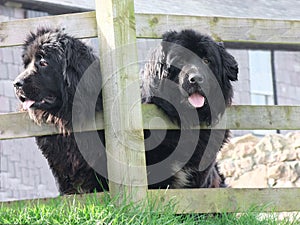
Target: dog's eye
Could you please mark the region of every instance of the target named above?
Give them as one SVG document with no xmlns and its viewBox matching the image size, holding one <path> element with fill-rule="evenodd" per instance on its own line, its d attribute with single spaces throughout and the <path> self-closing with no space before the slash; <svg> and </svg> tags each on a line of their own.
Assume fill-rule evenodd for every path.
<svg viewBox="0 0 300 225">
<path fill-rule="evenodd" d="M 48 65 L 47 61 L 45 59 L 41 59 L 39 63 L 40 66 L 44 67 Z"/>
<path fill-rule="evenodd" d="M 209 64 L 210 63 L 209 59 L 205 58 L 203 58 L 203 62 L 206 64 Z"/>
</svg>

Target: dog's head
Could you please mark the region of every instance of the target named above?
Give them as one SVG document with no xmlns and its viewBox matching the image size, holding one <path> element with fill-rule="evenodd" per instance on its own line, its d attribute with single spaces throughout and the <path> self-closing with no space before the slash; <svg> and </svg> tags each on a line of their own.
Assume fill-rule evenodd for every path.
<svg viewBox="0 0 300 225">
<path fill-rule="evenodd" d="M 57 118 L 64 117 L 69 117 L 72 103 L 77 84 L 85 71 L 97 58 L 92 54 L 92 50 L 80 41 L 66 34 L 62 31 L 58 29 L 41 28 L 35 33 L 31 33 L 26 39 L 23 49 L 23 53 L 22 57 L 25 70 L 18 75 L 14 82 L 15 93 L 21 102 L 22 106 L 22 110 L 29 111 L 35 121 L 39 123 L 43 120 L 49 120 L 48 116 Z M 62 118 L 67 120 L 70 118 Z"/>
<path fill-rule="evenodd" d="M 171 113 L 178 108 L 189 114 L 192 110 L 197 111 L 200 121 L 209 124 L 217 123 L 219 115 L 224 113 L 225 108 L 231 104 L 233 93 L 231 82 L 237 80 L 238 67 L 234 57 L 227 52 L 222 45 L 212 40 L 209 36 L 203 35 L 192 30 L 184 30 L 180 32 L 173 31 L 165 33 L 160 46 L 153 52 L 151 62 L 145 65 L 144 74 L 144 80 L 150 80 L 148 89 L 144 88 L 143 92 L 150 101 L 162 107 L 168 106 L 166 110 L 169 116 L 179 117 L 178 113 Z M 172 110 L 172 107 L 167 102 L 174 106 Z M 188 118 L 184 115 L 180 117 Z M 183 118 L 174 118 L 178 120 Z M 175 85 L 170 83 L 171 80 Z M 162 101 L 165 97 L 166 101 Z"/>
<path fill-rule="evenodd" d="M 23 48 L 23 53 L 22 57 L 24 66 L 24 71 L 15 79 L 14 84 L 16 94 L 22 104 L 24 110 L 34 109 L 53 110 L 58 110 L 62 102 L 63 93 L 61 89 L 64 81 L 63 75 L 65 70 L 66 63 L 64 59 L 65 58 L 64 51 L 64 45 L 62 41 L 62 34 L 57 30 L 40 29 L 36 34 L 32 33 L 27 39 Z"/>
</svg>

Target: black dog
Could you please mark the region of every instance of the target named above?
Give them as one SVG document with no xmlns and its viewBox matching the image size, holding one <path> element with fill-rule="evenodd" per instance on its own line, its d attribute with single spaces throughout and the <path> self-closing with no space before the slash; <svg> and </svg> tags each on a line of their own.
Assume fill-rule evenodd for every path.
<svg viewBox="0 0 300 225">
<path fill-rule="evenodd" d="M 101 76 L 99 72 L 99 63 L 89 47 L 80 41 L 58 30 L 42 28 L 28 36 L 23 49 L 23 60 L 25 69 L 14 81 L 15 92 L 22 103 L 22 110 L 28 111 L 31 118 L 38 124 L 45 123 L 55 124 L 64 134 L 36 137 L 37 144 L 46 158 L 58 183 L 60 194 L 86 193 L 96 191 L 108 190 L 106 163 L 106 157 L 104 145 L 104 131 L 98 131 L 99 140 L 89 139 L 93 132 L 83 132 L 73 133 L 72 129 L 77 119 L 82 120 L 88 119 L 91 112 L 102 110 L 101 83 Z M 164 41 L 176 43 L 181 46 L 192 51 L 201 58 L 193 57 L 193 63 L 187 63 L 187 58 L 180 56 L 181 52 L 170 46 L 166 46 L 164 42 L 153 54 L 153 60 L 145 65 L 143 77 L 142 97 L 146 103 L 152 102 L 164 110 L 171 119 L 180 123 L 185 128 L 200 122 L 215 123 L 218 117 L 231 102 L 232 92 L 230 80 L 237 80 L 237 66 L 235 60 L 220 46 L 208 37 L 197 34 L 192 31 L 184 31 L 180 33 L 172 32 L 164 35 Z M 214 187 L 222 186 L 222 180 L 215 166 L 215 155 L 228 136 L 228 132 L 216 132 L 216 135 L 211 135 L 212 131 L 192 131 L 187 128 L 180 131 L 150 131 L 145 131 L 148 180 L 149 188 Z M 217 93 L 212 87 L 217 85 L 213 82 L 209 83 L 209 74 L 217 79 L 222 91 L 222 101 L 210 101 L 210 96 Z M 213 155 L 203 165 L 199 164 L 209 142 L 210 135 L 214 137 L 213 146 L 208 155 Z M 162 91 L 158 91 L 168 79 L 173 81 L 171 91 L 167 88 Z M 182 66 L 173 66 L 169 60 L 182 58 Z M 200 66 L 206 73 L 201 73 L 200 79 L 197 70 Z M 194 70 L 194 76 L 184 76 Z M 167 102 L 168 96 L 177 101 Z M 91 98 L 95 102 L 92 108 L 90 104 Z"/>
<path fill-rule="evenodd" d="M 217 153 L 229 137 L 229 130 L 194 130 L 188 129 L 199 124 L 213 125 L 217 124 L 220 117 L 224 112 L 225 108 L 231 104 L 233 93 L 231 81 L 237 81 L 238 66 L 234 58 L 224 48 L 221 44 L 215 42 L 209 37 L 191 30 L 184 30 L 180 32 L 171 31 L 164 34 L 161 44 L 152 53 L 141 74 L 142 86 L 142 98 L 145 103 L 152 103 L 164 111 L 172 121 L 180 126 L 182 130 L 155 131 L 145 131 L 145 137 L 149 139 L 146 144 L 153 146 L 160 141 L 159 145 L 147 152 L 147 160 L 150 184 L 157 182 L 156 177 L 164 171 L 169 178 L 161 181 L 158 186 L 163 187 L 169 185 L 174 188 L 199 187 L 224 187 L 224 178 L 219 172 L 215 161 Z M 160 168 L 156 167 L 152 171 L 149 166 L 167 158 L 165 165 Z M 146 149 L 152 148 L 146 145 Z"/>
<path fill-rule="evenodd" d="M 85 119 L 85 109 L 88 109 L 86 98 L 83 96 L 87 94 L 95 95 L 97 100 L 93 110 L 102 111 L 102 99 L 98 92 L 101 89 L 95 90 L 92 85 L 100 82 L 94 80 L 100 77 L 98 60 L 94 55 L 91 48 L 87 47 L 84 43 L 55 29 L 42 28 L 38 29 L 37 33 L 31 33 L 27 38 L 23 48 L 23 59 L 25 70 L 15 79 L 14 84 L 16 95 L 22 103 L 23 110 L 28 111 L 31 118 L 38 124 L 45 123 L 55 124 L 63 133 L 62 135 L 57 135 L 36 137 L 36 141 L 43 154 L 47 159 L 50 167 L 58 184 L 60 193 L 65 194 L 82 193 L 93 192 L 94 190 L 101 191 L 108 188 L 106 177 L 105 165 L 106 161 L 104 148 L 99 147 L 96 152 L 91 152 L 96 143 L 87 142 L 83 144 L 87 150 L 86 153 L 90 155 L 89 165 L 79 150 L 77 141 L 72 132 L 72 111 L 76 90 L 82 77 L 93 64 L 96 69 L 91 73 L 87 73 L 89 84 L 82 92 L 82 98 L 76 97 L 76 104 L 81 106 L 81 119 Z M 103 164 L 103 170 L 100 174 L 94 171 L 92 167 Z M 99 130 L 99 135 L 102 142 L 104 142 L 104 133 Z M 81 135 L 89 135 L 88 132 Z M 80 139 L 84 142 L 84 137 Z"/>
</svg>

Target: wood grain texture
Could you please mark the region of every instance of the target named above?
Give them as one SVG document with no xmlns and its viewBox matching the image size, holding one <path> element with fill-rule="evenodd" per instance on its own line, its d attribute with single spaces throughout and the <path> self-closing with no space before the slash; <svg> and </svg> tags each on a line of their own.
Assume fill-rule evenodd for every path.
<svg viewBox="0 0 300 225">
<path fill-rule="evenodd" d="M 300 194 L 300 188 L 244 188 L 240 189 L 234 188 L 215 188 L 213 189 L 208 188 L 204 189 L 179 189 L 157 190 L 147 190 L 148 198 L 151 202 L 155 203 L 158 209 L 162 209 L 162 205 L 166 205 L 170 203 L 175 203 L 175 209 L 174 213 L 180 214 L 191 213 L 217 213 L 232 212 L 236 213 L 241 212 L 246 212 L 250 209 L 258 210 L 258 212 L 287 212 L 300 211 L 300 206 L 299 202 Z M 36 204 L 53 204 L 53 200 L 60 200 L 64 202 L 72 204 L 76 201 L 84 205 L 88 201 L 92 198 L 97 198 L 101 203 L 101 199 L 108 193 L 94 193 L 92 194 L 61 196 L 56 198 L 52 198 L 3 202 L 2 207 L 14 207 L 28 203 L 31 205 Z"/>
<path fill-rule="evenodd" d="M 272 130 L 276 129 L 283 130 L 300 130 L 300 120 L 299 122 L 300 114 L 300 106 L 287 106 L 279 105 L 275 106 L 257 105 L 240 105 L 238 106 L 232 106 L 227 109 L 224 115 L 222 120 L 219 125 L 221 127 L 228 127 L 229 129 L 240 130 L 261 130 L 259 129 L 268 130 Z"/>
<path fill-rule="evenodd" d="M 222 119 L 218 125 L 212 129 L 250 130 L 274 130 L 278 129 L 285 130 L 300 130 L 300 106 L 265 106 L 243 105 L 238 106 L 233 106 L 227 109 Z M 26 113 L 10 113 L 8 114 L 0 114 L 0 140 L 38 136 L 57 133 L 60 131 L 49 125 L 44 125 L 38 126 L 31 121 Z M 142 105 L 143 123 L 143 129 L 179 129 L 177 125 L 171 122 L 165 114 L 154 105 L 148 104 L 150 105 Z M 77 131 L 90 131 L 94 129 L 94 127 L 98 130 L 104 129 L 103 117 L 103 113 L 96 113 L 95 124 L 87 120 L 81 128 L 81 130 L 74 130 Z M 194 129 L 206 129 L 209 127 L 201 126 L 192 128 Z M 135 118 L 133 114 L 129 114 L 133 120 Z"/>
<path fill-rule="evenodd" d="M 300 130 L 300 122 L 298 118 L 300 118 L 300 106 L 284 106 L 240 105 L 235 105 L 226 109 L 224 114 L 219 122 L 215 127 L 211 127 L 203 126 L 193 127 L 193 129 L 220 129 L 243 130 L 274 130 L 278 129 L 285 130 Z M 143 105 L 144 129 L 178 129 L 178 127 L 173 123 L 169 121 L 165 114 L 154 105 Z"/>
<path fill-rule="evenodd" d="M 136 13 L 136 38 L 160 38 L 163 33 L 171 29 L 174 30 L 187 29 L 191 28 L 210 35 L 218 41 L 231 42 L 245 42 L 277 44 L 300 44 L 300 20 L 275 20 L 265 19 L 243 18 L 216 17 L 200 16 L 188 16 Z M 86 38 L 97 37 L 97 30 L 96 25 L 95 12 L 87 12 L 83 13 L 69 14 L 56 16 L 35 18 L 23 20 L 17 20 L 0 23 L 0 47 L 20 45 L 22 44 L 28 32 L 36 30 L 37 27 L 44 26 L 60 27 L 65 29 L 67 33 L 71 34 L 78 38 Z"/>
<path fill-rule="evenodd" d="M 233 42 L 252 42 L 275 43 L 300 44 L 299 35 L 300 37 L 300 21 L 292 20 L 274 20 L 266 19 L 244 18 L 217 17 L 199 16 L 190 16 L 168 15 L 137 14 L 137 37 L 154 38 L 159 38 L 166 30 L 190 29 L 194 29 L 212 36 L 216 41 Z"/>
<path fill-rule="evenodd" d="M 112 196 L 118 196 L 118 201 L 121 205 L 125 200 L 140 201 L 146 197 L 147 185 L 146 165 L 141 105 L 137 57 L 135 26 L 134 8 L 134 4 L 133 0 L 125 0 L 121 1 L 109 0 L 96 1 L 96 9 L 98 36 L 100 47 L 100 57 L 103 86 L 102 90 L 104 111 L 103 111 L 107 158 L 107 163 L 110 192 Z"/>
<path fill-rule="evenodd" d="M 180 189 L 158 190 L 149 190 L 148 193 L 152 198 L 157 199 L 157 204 L 165 204 L 171 201 L 176 204 L 176 213 L 211 213 L 220 212 L 218 213 L 227 212 L 245 212 L 254 207 L 261 212 L 281 212 L 300 211 L 300 205 L 298 200 L 300 197 L 300 188 L 259 188 L 245 188 L 241 189 L 231 188 L 221 188 L 219 189 Z"/>
<path fill-rule="evenodd" d="M 54 134 L 60 132 L 53 126 L 49 126 L 45 124 L 43 124 L 40 126 L 36 124 L 30 119 L 28 114 L 24 112 L 25 113 L 16 113 L 0 114 L 0 140 L 23 138 L 43 135 L 47 135 Z"/>
<path fill-rule="evenodd" d="M 65 30 L 65 32 L 77 38 L 88 38 L 97 36 L 97 28 L 96 23 L 95 12 L 85 12 L 86 13 L 63 14 L 65 15 L 52 16 L 33 18 L 28 19 L 16 20 L 5 22 L 0 23 L 0 47 L 17 46 L 22 45 L 26 37 L 30 31 L 35 31 L 39 27 L 58 27 Z"/>
<path fill-rule="evenodd" d="M 96 115 L 97 129 L 106 129 L 109 160 L 109 175 L 112 179 L 110 192 L 112 196 L 129 197 L 135 202 L 145 198 L 147 189 L 146 184 L 145 158 L 143 140 L 142 129 L 178 129 L 176 125 L 172 124 L 162 112 L 152 105 L 143 105 L 143 124 L 139 97 L 139 90 L 136 84 L 131 85 L 138 80 L 137 68 L 129 66 L 136 58 L 136 47 L 130 43 L 135 43 L 135 36 L 142 38 L 160 38 L 163 33 L 170 29 L 176 30 L 191 28 L 210 35 L 218 41 L 233 42 L 245 42 L 279 44 L 300 44 L 300 21 L 259 19 L 190 16 L 141 14 L 136 14 L 134 20 L 133 0 L 118 1 L 108 0 L 99 0 L 97 4 L 97 19 L 95 12 L 81 13 L 4 22 L 0 23 L 0 47 L 21 45 L 29 31 L 41 26 L 60 27 L 70 34 L 78 38 L 90 38 L 99 36 L 101 48 L 102 71 L 104 75 L 104 123 L 102 113 Z M 166 204 L 170 200 L 177 202 L 177 213 L 243 212 L 254 206 L 264 206 L 262 211 L 299 211 L 300 188 L 285 188 L 283 189 L 197 189 L 175 190 L 149 190 L 148 195 L 152 198 L 156 198 L 158 203 Z M 293 130 L 300 129 L 300 106 L 233 106 L 228 109 L 217 128 L 241 129 L 276 129 Z M 19 138 L 59 133 L 57 129 L 49 125 L 36 126 L 25 113 L 0 114 L 0 140 Z M 80 131 L 92 129 L 93 125 L 87 123 Z M 114 101 L 116 95 L 121 97 L 118 101 Z M 133 87 L 130 91 L 126 92 L 127 87 Z M 68 196 L 71 202 L 74 196 Z M 127 45 L 126 51 L 121 49 Z M 83 203 L 88 195 L 84 195 Z M 132 152 L 133 147 L 138 150 Z M 135 31 L 135 19 L 137 24 Z"/>
</svg>

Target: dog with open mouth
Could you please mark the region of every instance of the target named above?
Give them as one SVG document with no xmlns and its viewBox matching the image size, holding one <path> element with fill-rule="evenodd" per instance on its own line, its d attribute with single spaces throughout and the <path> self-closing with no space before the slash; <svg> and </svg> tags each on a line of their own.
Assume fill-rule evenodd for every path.
<svg viewBox="0 0 300 225">
<path fill-rule="evenodd" d="M 204 124 L 210 126 L 216 125 L 227 107 L 231 106 L 233 95 L 232 81 L 237 81 L 238 65 L 234 57 L 225 50 L 223 44 L 215 42 L 212 38 L 192 30 L 184 30 L 180 31 L 170 31 L 163 34 L 161 44 L 152 51 L 149 58 L 141 72 L 142 90 L 142 99 L 144 104 L 154 104 L 166 114 L 170 120 L 179 125 L 180 130 L 145 130 L 146 146 L 155 146 L 151 151 L 147 151 L 147 164 L 158 163 L 161 159 L 173 158 L 167 162 L 171 165 L 167 169 L 172 176 L 161 182 L 161 187 L 170 184 L 173 188 L 224 187 L 224 177 L 220 174 L 216 161 L 216 154 L 228 140 L 230 134 L 229 130 L 199 129 L 193 129 L 196 125 Z M 157 169 L 149 172 L 158 175 Z M 160 140 L 160 144 L 154 143 Z"/>
<path fill-rule="evenodd" d="M 229 130 L 194 130 L 189 128 L 203 123 L 210 125 L 216 124 L 220 116 L 231 103 L 233 93 L 231 82 L 237 80 L 238 67 L 236 61 L 224 48 L 209 37 L 190 30 L 185 30 L 180 32 L 168 32 L 163 35 L 163 41 L 152 53 L 150 58 L 145 64 L 141 74 L 142 90 L 142 99 L 144 104 L 152 103 L 164 111 L 169 118 L 180 126 L 180 130 L 144 130 L 148 181 L 149 188 L 179 188 L 220 187 L 224 186 L 223 176 L 219 173 L 215 160 L 216 154 L 229 137 Z M 29 34 L 23 47 L 23 55 L 24 71 L 15 79 L 14 84 L 15 93 L 21 103 L 21 110 L 28 112 L 32 120 L 39 124 L 45 123 L 54 124 L 63 134 L 40 136 L 36 138 L 37 145 L 47 160 L 58 185 L 61 194 L 89 193 L 96 191 L 108 190 L 104 130 L 96 132 L 99 138 L 92 141 L 87 141 L 94 132 L 73 132 L 73 126 L 74 106 L 80 106 L 75 115 L 79 115 L 83 122 L 87 119 L 86 111 L 102 111 L 102 96 L 98 84 L 101 77 L 99 63 L 91 48 L 78 39 L 68 35 L 59 29 L 41 28 L 35 32 Z M 79 140 L 75 138 L 76 133 L 80 133 L 83 137 Z M 95 99 L 94 104 L 91 108 L 91 99 Z M 74 97 L 79 91 L 79 98 Z M 82 85 L 81 80 L 87 80 Z"/>
<path fill-rule="evenodd" d="M 88 142 L 84 143 L 84 149 L 80 150 L 78 146 L 78 140 L 74 137 L 72 119 L 72 112 L 75 102 L 74 100 L 77 86 L 85 74 L 90 82 L 81 93 L 83 98 L 77 98 L 76 104 L 81 106 L 82 114 L 81 118 L 84 124 L 85 118 L 85 109 L 89 108 L 87 94 L 96 96 L 96 101 L 92 110 L 97 111 L 102 111 L 102 96 L 99 89 L 97 89 L 93 86 L 95 78 L 101 76 L 97 57 L 93 54 L 93 50 L 81 41 L 67 34 L 63 31 L 59 29 L 45 28 L 40 28 L 35 32 L 31 32 L 27 37 L 23 46 L 23 53 L 22 57 L 24 66 L 24 70 L 17 77 L 13 83 L 16 95 L 21 103 L 21 111 L 27 111 L 31 119 L 38 124 L 46 123 L 55 125 L 63 134 L 42 136 L 36 137 L 36 142 L 39 148 L 47 160 L 58 185 L 59 193 L 64 194 L 87 193 L 98 191 L 108 190 L 108 183 L 106 173 L 106 158 L 104 144 L 104 131 L 99 131 L 98 134 L 103 146 L 98 143 Z M 102 165 L 103 170 L 100 174 L 93 169 L 98 165 Z M 97 65 L 91 74 L 87 72 L 92 65 Z M 84 150 L 86 154 L 90 154 L 89 163 L 83 155 Z M 97 152 L 90 152 L 97 144 Z M 89 132 L 85 132 L 84 135 L 89 135 Z"/>
</svg>

